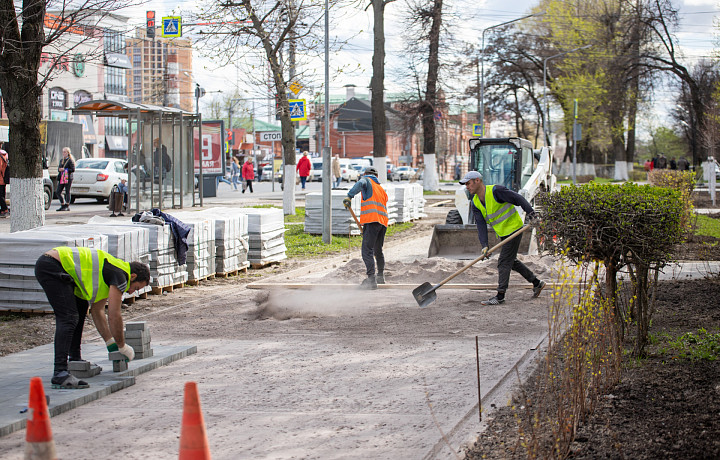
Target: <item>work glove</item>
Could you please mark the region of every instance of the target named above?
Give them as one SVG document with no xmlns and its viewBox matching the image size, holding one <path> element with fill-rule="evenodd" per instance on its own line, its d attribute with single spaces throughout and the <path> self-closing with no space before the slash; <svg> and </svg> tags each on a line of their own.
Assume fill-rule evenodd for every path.
<svg viewBox="0 0 720 460">
<path fill-rule="evenodd" d="M 118 351 L 125 356 L 126 356 L 126 362 L 128 362 L 134 359 L 135 355 L 134 349 L 130 346 L 126 344 L 121 347 L 119 347 L 117 351 Z"/>
<path fill-rule="evenodd" d="M 486 246 L 482 248 L 481 252 L 481 256 L 483 256 L 483 257 L 487 255 L 489 248 Z"/>
<path fill-rule="evenodd" d="M 343 199 L 343 204 L 346 208 L 350 208 L 352 204 L 352 202 L 351 198 L 347 197 Z"/>
<path fill-rule="evenodd" d="M 118 346 L 114 338 L 109 339 L 111 340 L 106 341 L 106 345 L 108 352 L 118 351 Z"/>
<path fill-rule="evenodd" d="M 542 220 L 539 214 L 538 213 L 534 213 L 527 216 L 527 224 L 532 226 L 533 227 L 537 227 L 541 224 Z"/>
</svg>

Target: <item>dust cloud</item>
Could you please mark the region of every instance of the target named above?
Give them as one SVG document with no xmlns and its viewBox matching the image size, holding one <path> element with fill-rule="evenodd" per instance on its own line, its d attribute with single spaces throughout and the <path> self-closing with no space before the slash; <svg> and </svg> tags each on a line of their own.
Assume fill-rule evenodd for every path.
<svg viewBox="0 0 720 460">
<path fill-rule="evenodd" d="M 360 291 L 354 292 L 354 288 L 335 288 L 319 287 L 308 290 L 292 289 L 275 289 L 264 292 L 256 297 L 255 301 L 258 305 L 257 319 L 271 319 L 280 320 L 301 319 L 353 315 L 367 311 L 371 308 L 366 298 L 360 295 Z"/>
</svg>

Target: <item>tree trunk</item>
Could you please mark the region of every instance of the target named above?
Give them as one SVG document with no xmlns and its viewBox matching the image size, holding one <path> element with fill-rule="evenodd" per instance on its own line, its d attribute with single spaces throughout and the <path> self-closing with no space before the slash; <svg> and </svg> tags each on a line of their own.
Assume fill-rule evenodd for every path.
<svg viewBox="0 0 720 460">
<path fill-rule="evenodd" d="M 38 84 L 38 72 L 40 65 L 40 58 L 45 37 L 43 25 L 46 5 L 45 0 L 25 0 L 23 4 L 22 19 L 22 33 L 18 27 L 18 19 L 15 15 L 15 10 L 11 2 L 3 1 L 0 10 L 0 22 L 4 25 L 0 33 L 0 39 L 3 45 L 3 51 L 0 55 L 0 86 L 8 113 L 10 145 L 9 149 L 10 173 L 11 178 L 9 188 L 12 209 L 11 216 L 11 232 L 43 226 L 45 218 L 43 202 L 42 171 L 40 159 L 41 152 L 40 121 L 41 115 L 39 99 L 41 88 Z"/>
<path fill-rule="evenodd" d="M 375 161 L 377 167 L 382 167 L 378 171 L 380 181 L 385 182 L 387 178 L 386 175 L 387 170 L 384 164 L 387 150 L 386 143 L 386 121 L 384 103 L 384 71 L 385 49 L 384 24 L 384 10 L 385 4 L 384 0 L 372 0 L 374 24 L 374 52 L 372 60 L 373 72 L 371 83 L 371 110 L 373 133 L 373 157 L 377 159 L 382 158 L 383 166 L 379 165 L 380 161 Z"/>
<path fill-rule="evenodd" d="M 423 148 L 425 167 L 423 182 L 424 190 L 435 191 L 439 190 L 439 182 L 436 169 L 436 138 L 434 117 L 437 101 L 437 87 L 439 71 L 439 46 L 442 17 L 443 0 L 434 0 L 432 12 L 433 16 L 429 37 L 428 72 L 427 76 L 425 100 L 421 109 L 423 133 Z M 431 160 L 432 165 L 428 164 L 428 160 Z"/>
</svg>

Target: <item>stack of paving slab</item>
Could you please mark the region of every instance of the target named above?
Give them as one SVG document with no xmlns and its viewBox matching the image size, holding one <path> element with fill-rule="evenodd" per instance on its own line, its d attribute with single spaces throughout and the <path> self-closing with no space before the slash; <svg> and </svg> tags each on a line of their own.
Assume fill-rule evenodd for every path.
<svg viewBox="0 0 720 460">
<path fill-rule="evenodd" d="M 7 234 L 0 234 L 0 311 L 47 312 L 52 311 L 44 291 L 35 278 L 34 273 L 35 263 L 40 256 L 51 249 L 58 246 L 85 247 L 108 251 L 108 240 L 107 236 L 100 234 L 75 235 L 64 232 L 47 232 L 34 229 Z"/>
<path fill-rule="evenodd" d="M 199 213 L 214 219 L 215 225 L 216 273 L 221 274 L 232 273 L 249 266 L 248 257 L 249 244 L 248 239 L 248 215 L 233 208 L 218 208 L 204 210 Z"/>
<path fill-rule="evenodd" d="M 249 245 L 248 256 L 248 260 L 251 265 L 261 266 L 266 264 L 283 260 L 287 258 L 284 237 L 285 230 L 283 210 L 278 208 L 236 208 L 237 211 L 248 216 L 248 241 Z"/>
<path fill-rule="evenodd" d="M 114 226 L 119 227 L 124 226 L 146 228 L 149 234 L 149 243 L 148 248 L 149 256 L 148 261 L 150 268 L 151 279 L 150 287 L 154 289 L 185 283 L 188 279 L 187 265 L 178 263 L 174 239 L 170 225 L 158 225 L 138 222 L 136 223 L 124 221 L 125 222 L 110 220 Z M 106 223 L 109 218 L 101 217 L 93 217 L 88 223 Z"/>
<path fill-rule="evenodd" d="M 142 359 L 152 357 L 154 353 L 151 344 L 150 326 L 144 321 L 140 321 L 138 322 L 128 322 L 125 326 L 125 342 L 133 348 L 135 353 L 134 359 Z"/>
<path fill-rule="evenodd" d="M 187 265 L 188 281 L 193 282 L 205 279 L 210 276 L 216 274 L 215 220 L 202 212 L 176 212 L 171 215 L 192 229 L 187 237 L 188 248 L 187 257 Z"/>
<path fill-rule="evenodd" d="M 386 192 L 388 199 L 386 206 L 388 215 L 388 225 L 393 225 L 397 222 L 398 210 L 395 197 L 396 191 L 396 186 L 389 184 L 380 184 Z M 356 195 L 360 196 L 361 194 Z"/>
<path fill-rule="evenodd" d="M 406 222 L 427 216 L 424 212 L 425 199 L 423 195 L 423 189 L 421 184 L 414 183 L 403 184 L 395 185 L 395 205 L 397 208 L 397 222 Z"/>
<path fill-rule="evenodd" d="M 347 196 L 347 192 L 342 190 L 331 190 L 331 209 L 331 233 L 335 235 L 359 235 L 361 232 L 349 211 L 344 206 L 343 201 Z M 305 211 L 304 232 L 311 234 L 322 234 L 323 226 L 323 196 L 321 192 L 311 192 L 306 194 Z M 360 213 L 361 194 L 357 194 L 352 200 L 352 208 L 359 220 Z"/>
</svg>

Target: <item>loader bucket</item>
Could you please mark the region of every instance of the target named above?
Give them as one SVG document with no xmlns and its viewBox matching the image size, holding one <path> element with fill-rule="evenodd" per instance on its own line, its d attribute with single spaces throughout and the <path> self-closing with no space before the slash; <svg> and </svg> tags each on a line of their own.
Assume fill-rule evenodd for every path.
<svg viewBox="0 0 720 460">
<path fill-rule="evenodd" d="M 443 224 L 445 225 L 435 225 L 428 253 L 428 257 L 442 257 L 451 259 L 468 260 L 476 258 L 480 253 L 482 246 L 479 241 L 477 228 L 475 225 Z M 525 232 L 522 237 L 518 254 L 537 254 L 537 246 L 531 243 L 534 238 L 530 235 L 535 233 L 533 229 L 533 232 Z M 493 230 L 488 227 L 488 232 L 489 246 L 492 247 L 500 241 L 496 236 Z"/>
<path fill-rule="evenodd" d="M 479 241 L 476 225 L 448 224 L 442 225 L 435 225 L 428 253 L 428 257 L 442 257 L 454 259 L 475 259 L 480 253 L 482 247 Z"/>
</svg>

